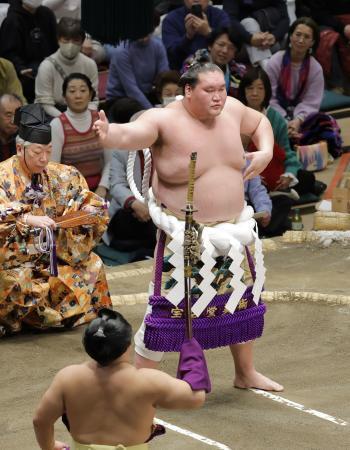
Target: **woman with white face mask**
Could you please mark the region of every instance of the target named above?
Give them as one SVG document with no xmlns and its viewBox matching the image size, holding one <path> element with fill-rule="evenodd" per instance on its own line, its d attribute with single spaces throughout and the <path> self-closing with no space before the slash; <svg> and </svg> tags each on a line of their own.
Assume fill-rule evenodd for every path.
<svg viewBox="0 0 350 450">
<path fill-rule="evenodd" d="M 34 80 L 41 62 L 48 56 L 57 50 L 56 20 L 52 11 L 48 8 L 41 6 L 42 0 L 12 0 L 8 10 L 7 16 L 1 25 L 0 32 L 0 55 L 13 63 L 23 87 L 24 94 L 29 103 L 34 101 Z"/>
<path fill-rule="evenodd" d="M 62 93 L 62 87 L 64 78 L 72 73 L 83 73 L 91 80 L 93 88 L 97 93 L 98 85 L 98 72 L 96 63 L 90 58 L 81 53 L 81 49 L 85 36 L 85 32 L 81 29 L 81 24 L 79 20 L 64 17 L 59 22 L 57 28 L 57 33 L 59 46 L 59 50 L 44 60 L 39 68 L 35 84 L 36 103 L 41 103 L 47 114 L 53 117 L 58 117 L 62 112 L 66 110 L 66 103 Z M 98 103 L 97 96 L 89 105 L 89 109 L 97 109 Z"/>
</svg>

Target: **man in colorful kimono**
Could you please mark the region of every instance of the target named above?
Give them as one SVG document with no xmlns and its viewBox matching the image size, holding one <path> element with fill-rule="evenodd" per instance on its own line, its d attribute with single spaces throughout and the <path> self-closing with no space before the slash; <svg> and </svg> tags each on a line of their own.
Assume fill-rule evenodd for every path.
<svg viewBox="0 0 350 450">
<path fill-rule="evenodd" d="M 16 120 L 19 126 L 19 134 L 17 140 L 17 154 L 0 164 L 0 336 L 21 331 L 23 325 L 33 328 L 44 329 L 55 327 L 70 327 L 92 321 L 101 307 L 108 307 L 111 303 L 102 261 L 92 250 L 99 241 L 106 228 L 107 216 L 102 199 L 88 190 L 86 182 L 82 175 L 74 168 L 49 161 L 51 150 L 51 130 L 44 113 L 39 105 L 26 105 L 16 112 Z M 95 217 L 94 224 L 65 228 L 58 227 L 54 218 L 80 210 L 85 210 Z"/>
</svg>

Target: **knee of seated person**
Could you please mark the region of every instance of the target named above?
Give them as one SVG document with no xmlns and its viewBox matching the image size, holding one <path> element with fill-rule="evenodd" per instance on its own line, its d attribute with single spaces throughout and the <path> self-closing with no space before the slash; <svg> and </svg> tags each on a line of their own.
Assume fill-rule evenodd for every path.
<svg viewBox="0 0 350 450">
<path fill-rule="evenodd" d="M 261 31 L 261 29 L 259 23 L 254 19 L 249 17 L 244 19 L 240 22 L 247 31 L 253 34 Z"/>
</svg>

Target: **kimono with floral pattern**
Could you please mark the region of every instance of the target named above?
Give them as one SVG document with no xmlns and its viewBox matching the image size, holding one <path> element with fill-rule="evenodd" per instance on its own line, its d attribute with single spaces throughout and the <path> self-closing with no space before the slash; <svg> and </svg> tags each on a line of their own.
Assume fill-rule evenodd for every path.
<svg viewBox="0 0 350 450">
<path fill-rule="evenodd" d="M 93 320 L 99 308 L 111 306 L 111 302 L 102 261 L 92 250 L 99 241 L 106 228 L 108 217 L 102 199 L 90 191 L 83 176 L 73 167 L 50 162 L 41 177 L 42 192 L 36 197 L 31 188 L 31 180 L 16 155 L 0 164 L 0 325 L 2 332 L 19 332 L 24 324 L 37 328 L 74 326 Z M 25 224 L 22 214 L 46 215 L 52 218 L 82 209 L 86 204 L 98 208 L 98 224 L 55 230 L 58 273 L 57 277 L 50 276 L 49 268 L 49 254 L 38 251 L 38 235 L 41 229 L 34 229 Z"/>
</svg>

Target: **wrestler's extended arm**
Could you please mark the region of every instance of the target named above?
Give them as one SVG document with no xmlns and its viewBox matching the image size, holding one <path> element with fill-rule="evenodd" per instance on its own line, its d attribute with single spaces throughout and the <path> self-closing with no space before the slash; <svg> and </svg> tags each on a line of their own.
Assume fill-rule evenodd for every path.
<svg viewBox="0 0 350 450">
<path fill-rule="evenodd" d="M 193 409 L 201 407 L 204 403 L 205 399 L 205 391 L 201 390 L 193 391 L 188 383 L 182 380 L 177 379 L 165 373 L 158 370 L 148 369 L 140 369 L 145 377 L 145 381 L 154 394 L 154 401 L 153 403 L 154 407 L 162 407 L 168 409 Z"/>
<path fill-rule="evenodd" d="M 270 122 L 263 114 L 248 107 L 243 107 L 241 123 L 241 134 L 252 136 L 251 137 L 258 151 L 256 152 L 246 154 L 247 159 L 251 160 L 250 164 L 247 168 L 244 174 L 244 179 L 247 180 L 259 175 L 266 167 L 272 158 L 273 152 L 274 138 L 272 128 Z"/>
<path fill-rule="evenodd" d="M 63 373 L 66 369 L 62 369 L 55 377 L 50 386 L 42 398 L 38 406 L 33 419 L 33 424 L 37 441 L 41 450 L 58 450 L 70 447 L 68 445 L 58 441 L 55 441 L 54 436 L 54 424 L 59 417 L 64 413 L 63 386 L 63 380 L 64 376 Z"/>
<path fill-rule="evenodd" d="M 162 111 L 160 110 L 151 109 L 145 112 L 134 122 L 126 124 L 109 124 L 108 120 L 103 110 L 99 111 L 99 120 L 96 121 L 94 125 L 94 129 L 104 148 L 127 150 L 137 150 L 149 147 L 158 139 L 158 119 Z"/>
</svg>

